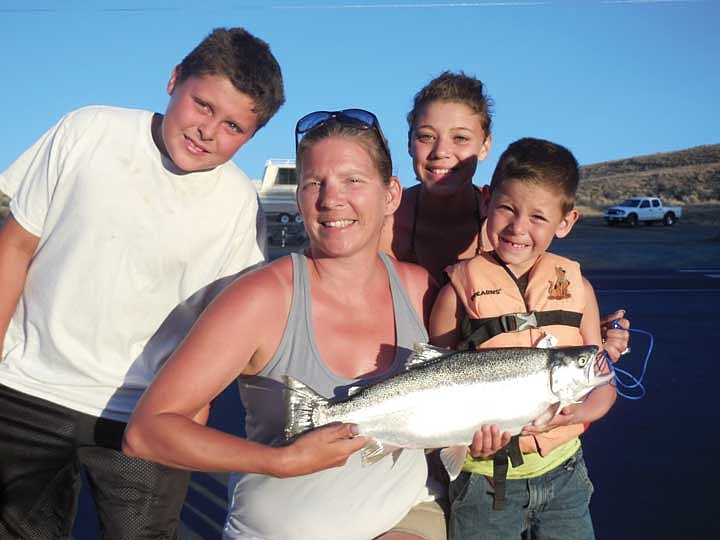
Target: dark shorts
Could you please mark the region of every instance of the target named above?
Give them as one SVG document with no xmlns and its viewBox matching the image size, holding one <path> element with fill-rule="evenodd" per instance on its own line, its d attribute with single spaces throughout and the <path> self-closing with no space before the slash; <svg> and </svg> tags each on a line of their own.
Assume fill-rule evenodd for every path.
<svg viewBox="0 0 720 540">
<path fill-rule="evenodd" d="M 90 491 L 95 502 L 103 538 L 112 540 L 161 539 L 175 538 L 179 515 L 187 490 L 190 473 L 124 455 L 120 450 L 125 423 L 86 415 L 0 385 L 0 539 L 61 539 L 70 537 L 81 485 L 80 468 L 85 468 Z"/>
</svg>

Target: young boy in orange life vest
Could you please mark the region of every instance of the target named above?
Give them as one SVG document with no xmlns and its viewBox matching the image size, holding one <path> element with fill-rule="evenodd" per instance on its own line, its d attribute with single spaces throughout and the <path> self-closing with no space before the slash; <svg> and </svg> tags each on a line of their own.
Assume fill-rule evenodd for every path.
<svg viewBox="0 0 720 540">
<path fill-rule="evenodd" d="M 582 276 L 577 262 L 546 252 L 554 237 L 563 238 L 569 234 L 579 215 L 573 206 L 579 178 L 577 161 L 568 149 L 545 140 L 525 138 L 511 144 L 501 156 L 492 177 L 486 208 L 488 237 L 493 249 L 447 268 L 450 282 L 441 290 L 431 316 L 430 337 L 434 344 L 455 348 L 522 347 L 549 347 L 588 344 L 601 345 L 599 310 L 592 286 Z M 589 423 L 605 415 L 616 399 L 615 387 L 608 385 L 594 390 L 584 402 L 566 407 L 546 427 L 527 426 L 516 442 L 516 457 L 511 465 L 492 457 L 467 455 L 463 473 L 450 485 L 449 539 L 491 539 L 518 538 L 525 529 L 533 529 L 533 535 L 581 540 L 595 538 L 588 506 L 593 487 L 588 477 L 578 436 Z M 529 323 L 517 314 L 535 314 L 536 323 Z M 507 467 L 507 473 L 497 474 L 497 469 Z"/>
</svg>

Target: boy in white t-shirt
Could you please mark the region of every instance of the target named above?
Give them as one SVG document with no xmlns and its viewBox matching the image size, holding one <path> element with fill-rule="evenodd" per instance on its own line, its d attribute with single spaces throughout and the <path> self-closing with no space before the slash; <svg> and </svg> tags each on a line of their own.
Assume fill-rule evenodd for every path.
<svg viewBox="0 0 720 540">
<path fill-rule="evenodd" d="M 11 196 L 11 215 L 0 233 L 0 339 L 0 501 L 0 538 L 69 538 L 77 503 L 80 466 L 85 468 L 105 539 L 173 538 L 190 474 L 121 454 L 122 433 L 135 404 L 168 353 L 172 351 L 207 300 L 208 285 L 224 283 L 229 277 L 264 261 L 263 219 L 251 181 L 229 160 L 285 102 L 281 70 L 267 44 L 242 29 L 216 29 L 173 69 L 167 88 L 170 98 L 165 114 L 108 107 L 87 107 L 67 114 L 0 175 L 0 189 Z"/>
</svg>

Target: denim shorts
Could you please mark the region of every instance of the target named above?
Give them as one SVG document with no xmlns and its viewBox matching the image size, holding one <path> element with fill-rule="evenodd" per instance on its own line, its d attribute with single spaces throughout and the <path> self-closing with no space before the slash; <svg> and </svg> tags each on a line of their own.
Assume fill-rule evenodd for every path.
<svg viewBox="0 0 720 540">
<path fill-rule="evenodd" d="M 537 540 L 594 540 L 594 533 L 589 508 L 593 487 L 580 449 L 568 460 L 554 469 L 538 477 L 526 479 L 507 480 L 505 508 L 501 510 L 493 510 L 494 491 L 491 481 L 486 476 L 463 472 L 450 486 L 450 499 L 451 505 L 448 536 L 449 540 L 504 540 L 512 539 Z"/>
<path fill-rule="evenodd" d="M 175 539 L 179 515 L 189 483 L 190 473 L 124 455 L 120 449 L 125 424 L 80 413 L 0 385 L 0 539 L 53 540 L 70 538 L 81 485 L 80 468 L 84 467 L 97 510 L 102 537 L 107 540 Z"/>
</svg>

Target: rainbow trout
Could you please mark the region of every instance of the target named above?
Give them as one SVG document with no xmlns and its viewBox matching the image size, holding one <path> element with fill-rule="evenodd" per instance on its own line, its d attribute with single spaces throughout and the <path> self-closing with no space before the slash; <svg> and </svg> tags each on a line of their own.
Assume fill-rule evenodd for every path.
<svg viewBox="0 0 720 540">
<path fill-rule="evenodd" d="M 364 461 L 371 463 L 401 448 L 443 448 L 441 456 L 451 478 L 459 474 L 466 452 L 475 432 L 483 425 L 497 424 L 501 430 L 517 434 L 528 424 L 545 425 L 565 406 L 579 401 L 593 389 L 610 381 L 614 375 L 607 372 L 603 357 L 595 346 L 562 347 L 553 349 L 531 348 L 500 348 L 458 352 L 418 344 L 403 370 L 379 382 L 351 389 L 347 398 L 327 400 L 293 377 L 286 377 L 287 393 L 287 417 L 285 435 L 290 439 L 310 429 L 334 422 L 356 423 L 360 434 L 371 439 L 362 451 Z"/>
</svg>

